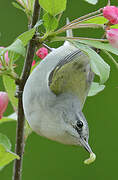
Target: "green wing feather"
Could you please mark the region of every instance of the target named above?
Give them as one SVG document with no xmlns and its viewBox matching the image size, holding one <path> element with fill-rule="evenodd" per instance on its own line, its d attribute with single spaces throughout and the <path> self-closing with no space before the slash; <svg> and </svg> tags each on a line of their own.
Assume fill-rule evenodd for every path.
<svg viewBox="0 0 118 180">
<path fill-rule="evenodd" d="M 91 84 L 93 80 L 93 72 L 91 72 L 90 63 L 88 56 L 84 54 L 79 50 L 77 50 L 65 57 L 61 60 L 59 62 L 52 72 L 51 73 L 49 77 L 49 84 L 51 91 L 57 95 L 67 92 L 75 95 L 78 97 L 82 105 L 82 107 L 84 103 L 88 93 Z"/>
</svg>

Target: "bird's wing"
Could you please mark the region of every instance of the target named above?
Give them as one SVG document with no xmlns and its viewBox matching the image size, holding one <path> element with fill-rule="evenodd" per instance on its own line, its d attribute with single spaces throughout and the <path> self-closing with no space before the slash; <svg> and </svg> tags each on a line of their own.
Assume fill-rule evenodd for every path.
<svg viewBox="0 0 118 180">
<path fill-rule="evenodd" d="M 94 75 L 90 67 L 90 61 L 87 55 L 86 55 L 82 52 L 79 50 L 75 50 L 75 51 L 65 57 L 59 61 L 59 62 L 50 74 L 49 77 L 49 86 L 53 93 L 54 93 L 57 95 L 61 94 L 66 92 L 71 93 L 79 97 L 82 107 L 84 103 L 89 91 L 91 83 L 92 83 Z"/>
</svg>

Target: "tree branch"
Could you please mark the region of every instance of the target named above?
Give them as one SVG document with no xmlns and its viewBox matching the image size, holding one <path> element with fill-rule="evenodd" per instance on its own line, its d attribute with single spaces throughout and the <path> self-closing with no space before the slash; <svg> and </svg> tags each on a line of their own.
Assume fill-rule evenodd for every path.
<svg viewBox="0 0 118 180">
<path fill-rule="evenodd" d="M 21 78 L 19 85 L 19 91 L 20 93 L 18 97 L 18 118 L 16 134 L 16 148 L 15 150 L 16 154 L 20 156 L 20 160 L 15 160 L 14 164 L 13 179 L 14 180 L 21 180 L 22 162 L 23 158 L 24 146 L 24 128 L 25 120 L 23 106 L 22 97 L 22 93 L 26 82 L 29 76 L 33 59 L 35 51 L 35 49 L 36 45 L 34 39 L 33 41 L 34 36 L 30 41 L 27 48 L 27 52 L 25 61 L 24 66 L 22 73 Z M 38 1 L 39 0 L 35 0 L 34 6 L 34 10 L 32 20 L 31 26 L 29 27 L 33 28 L 36 23 L 40 14 L 40 7 Z"/>
</svg>

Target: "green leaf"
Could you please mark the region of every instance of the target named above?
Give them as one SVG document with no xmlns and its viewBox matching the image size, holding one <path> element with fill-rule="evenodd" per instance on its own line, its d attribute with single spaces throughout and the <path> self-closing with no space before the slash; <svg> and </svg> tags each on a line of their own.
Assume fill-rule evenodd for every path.
<svg viewBox="0 0 118 180">
<path fill-rule="evenodd" d="M 17 3 L 15 2 L 12 2 L 12 5 L 16 8 L 22 10 L 24 13 L 24 9 Z"/>
<path fill-rule="evenodd" d="M 19 39 L 18 39 L 9 46 L 3 49 L 3 53 L 5 53 L 7 51 L 11 51 L 18 54 L 22 56 L 25 56 L 25 49 L 23 44 L 21 40 Z"/>
<path fill-rule="evenodd" d="M 113 47 L 108 43 L 99 42 L 99 41 L 85 40 L 80 40 L 78 41 L 85 44 L 96 48 L 105 50 L 110 52 L 116 55 L 118 55 L 118 49 Z"/>
<path fill-rule="evenodd" d="M 18 59 L 20 55 L 25 57 L 25 49 L 23 44 L 21 40 L 19 39 L 18 39 L 9 46 L 5 48 L 0 51 L 0 56 L 3 56 L 4 55 L 6 51 L 8 51 L 8 55 L 10 60 L 9 63 L 12 64 L 12 61 L 16 61 Z"/>
<path fill-rule="evenodd" d="M 104 50 L 103 51 L 112 61 L 118 70 L 118 64 L 114 58 L 108 51 Z"/>
<path fill-rule="evenodd" d="M 102 16 L 98 17 L 96 17 L 86 21 L 85 21 L 81 23 L 86 23 L 99 24 L 104 24 L 108 22 L 109 21 Z"/>
<path fill-rule="evenodd" d="M 11 122 L 15 120 L 14 119 L 7 117 L 2 117 L 4 118 L 0 119 L 0 124 L 7 122 Z"/>
<path fill-rule="evenodd" d="M 37 29 L 33 28 L 25 32 L 19 36 L 18 35 L 17 41 L 19 38 L 22 42 L 25 47 L 28 43 L 30 39 L 31 40 L 35 33 L 35 30 Z"/>
<path fill-rule="evenodd" d="M 0 133 L 0 144 L 3 144 L 4 145 L 6 149 L 10 150 L 11 149 L 11 145 L 10 140 L 7 138 L 8 137 Z"/>
<path fill-rule="evenodd" d="M 93 96 L 102 91 L 103 89 L 104 91 L 105 85 L 100 85 L 99 83 L 93 82 L 91 86 L 89 91 L 88 96 Z"/>
<path fill-rule="evenodd" d="M 23 33 L 19 36 L 18 37 L 17 39 L 20 39 L 22 42 L 24 46 L 26 46 L 30 40 L 31 40 L 35 33 L 37 27 L 38 27 L 43 24 L 43 21 L 41 20 L 39 20 L 34 27 L 34 28 L 31 29 Z"/>
<path fill-rule="evenodd" d="M 99 1 L 97 0 L 84 0 L 87 2 L 94 5 Z"/>
<path fill-rule="evenodd" d="M 45 26 L 47 32 L 53 31 L 57 28 L 58 24 L 58 20 L 53 16 L 49 15 L 51 14 L 46 13 L 43 17 L 44 22 L 44 26 Z"/>
<path fill-rule="evenodd" d="M 88 45 L 81 44 L 77 41 L 72 41 L 71 39 L 70 43 L 71 42 L 78 48 L 88 55 L 90 57 L 91 67 L 94 73 L 100 77 L 100 83 L 102 84 L 106 82 L 109 77 L 110 70 L 110 66 L 103 60 L 101 56 L 97 54 L 94 50 L 87 46 Z"/>
<path fill-rule="evenodd" d="M 111 28 L 115 28 L 118 29 L 118 24 L 114 24 L 116 25 L 112 25 Z"/>
<path fill-rule="evenodd" d="M 0 124 L 7 122 L 11 122 L 15 121 L 16 123 L 17 119 L 17 113 L 15 112 L 6 117 L 2 117 L 2 119 L 0 119 Z"/>
<path fill-rule="evenodd" d="M 4 77 L 3 75 L 3 81 L 5 88 L 7 92 L 12 105 L 13 105 L 13 106 L 16 110 L 18 100 L 16 100 L 18 99 L 14 97 L 16 90 L 16 86 L 14 80 L 10 78 L 10 77 L 5 75 Z"/>
<path fill-rule="evenodd" d="M 53 16 L 54 16 L 61 13 L 62 12 L 66 9 L 66 4 L 67 0 L 39 0 L 39 3 L 44 10 L 45 10 Z"/>
<path fill-rule="evenodd" d="M 32 130 L 27 121 L 26 119 L 25 124 L 25 131 L 24 133 L 25 141 L 28 137 L 32 132 Z"/>
<path fill-rule="evenodd" d="M 7 149 L 6 148 L 3 144 L 0 144 L 0 168 L 1 168 L 6 165 L 8 164 L 15 159 L 19 159 L 19 156 L 12 152 Z"/>
<path fill-rule="evenodd" d="M 11 114 L 7 117 L 9 118 L 16 121 L 17 119 L 17 113 L 15 112 Z"/>
<path fill-rule="evenodd" d="M 6 138 L 8 137 L 0 133 L 0 170 L 6 165 L 11 162 L 11 161 L 15 159 L 19 159 L 19 156 L 9 150 L 11 150 L 11 144 L 8 138 Z"/>
</svg>

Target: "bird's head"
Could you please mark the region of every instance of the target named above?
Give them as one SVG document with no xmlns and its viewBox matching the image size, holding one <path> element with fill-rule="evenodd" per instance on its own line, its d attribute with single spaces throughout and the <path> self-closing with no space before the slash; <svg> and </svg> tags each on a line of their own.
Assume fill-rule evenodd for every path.
<svg viewBox="0 0 118 180">
<path fill-rule="evenodd" d="M 73 137 L 74 143 L 77 145 L 79 145 L 83 147 L 90 153 L 92 152 L 92 151 L 88 143 L 89 135 L 89 129 L 88 124 L 82 112 L 83 111 L 75 112 L 75 113 L 70 111 L 66 113 L 64 111 L 64 122 L 66 130 L 66 131 L 69 135 Z"/>
<path fill-rule="evenodd" d="M 68 139 L 71 139 L 71 144 L 79 145 L 83 147 L 90 153 L 92 152 L 92 151 L 88 143 L 89 135 L 89 129 L 88 124 L 84 115 L 82 112 L 80 103 L 78 99 L 74 97 L 70 96 L 63 96 L 63 102 L 61 99 L 60 103 L 61 102 L 59 106 L 57 107 L 61 106 L 61 110 L 62 114 L 61 119 L 62 117 L 62 125 L 64 129 L 64 130 L 67 134 L 68 135 Z"/>
</svg>

